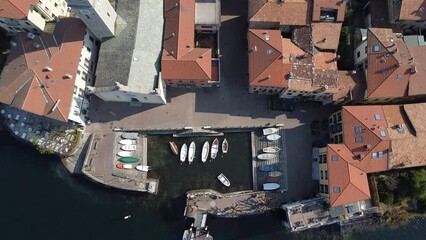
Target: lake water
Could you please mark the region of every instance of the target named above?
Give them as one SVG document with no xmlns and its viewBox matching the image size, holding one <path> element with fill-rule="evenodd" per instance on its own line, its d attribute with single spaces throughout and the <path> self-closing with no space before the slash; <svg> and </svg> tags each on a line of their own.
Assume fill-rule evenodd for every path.
<svg viewBox="0 0 426 240">
<path fill-rule="evenodd" d="M 182 218 L 185 198 L 183 193 L 187 190 L 200 187 L 209 187 L 222 191 L 226 190 L 214 179 L 217 173 L 224 172 L 234 184 L 232 191 L 250 188 L 251 175 L 250 164 L 233 159 L 241 159 L 248 151 L 249 144 L 244 135 L 235 134 L 227 136 L 230 146 L 229 155 L 202 165 L 199 156 L 191 166 L 180 165 L 177 158 L 170 154 L 168 147 L 158 152 L 157 159 L 149 159 L 153 166 L 153 173 L 161 177 L 161 190 L 157 196 L 130 193 L 102 187 L 80 176 L 71 176 L 56 157 L 42 156 L 30 146 L 16 141 L 6 133 L 0 131 L 0 239 L 10 240 L 21 239 L 172 239 L 181 239 L 183 231 L 191 222 Z M 207 221 L 214 239 L 324 239 L 328 234 L 323 230 L 318 234 L 306 233 L 294 234 L 288 233 L 281 227 L 279 214 L 246 217 L 238 219 L 218 219 L 211 216 Z M 422 239 L 426 234 L 426 219 L 421 219 L 396 229 L 381 228 L 374 231 L 366 231 L 346 236 L 345 239 L 372 239 L 376 240 L 401 239 Z M 153 138 L 151 142 L 156 144 L 149 146 L 149 152 L 158 145 L 167 146 L 167 138 Z M 239 139 L 243 140 L 238 147 L 231 144 Z M 197 139 L 197 147 L 200 147 L 204 139 Z M 162 156 L 170 156 L 170 161 L 161 160 Z M 132 214 L 130 219 L 124 221 L 123 216 Z M 177 139 L 178 144 L 189 139 Z M 167 168 L 168 172 L 160 171 Z"/>
</svg>

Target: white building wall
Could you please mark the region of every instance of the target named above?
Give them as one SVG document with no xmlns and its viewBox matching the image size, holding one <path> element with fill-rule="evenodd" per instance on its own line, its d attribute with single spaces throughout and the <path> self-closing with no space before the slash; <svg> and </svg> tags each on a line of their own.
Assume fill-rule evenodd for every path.
<svg viewBox="0 0 426 240">
<path fill-rule="evenodd" d="M 81 50 L 81 55 L 79 63 L 78 68 L 75 74 L 75 81 L 73 99 L 70 110 L 69 116 L 69 120 L 80 123 L 84 125 L 87 119 L 88 114 L 87 110 L 89 103 L 86 94 L 86 86 L 92 86 L 94 82 L 94 75 L 95 71 L 98 48 L 95 38 L 91 32 L 87 28 L 83 43 L 83 46 Z"/>
<path fill-rule="evenodd" d="M 137 99 L 140 103 L 161 104 L 165 104 L 165 99 L 160 95 L 156 93 L 148 94 L 143 93 L 129 92 L 121 90 L 115 90 L 117 91 L 97 92 L 94 94 L 96 95 L 102 99 L 107 102 L 109 101 L 114 102 L 127 102 L 131 103 L 132 99 Z"/>
<path fill-rule="evenodd" d="M 56 19 L 60 16 L 69 16 L 70 14 L 70 9 L 68 6 L 67 2 L 64 0 L 39 0 L 38 4 L 34 10 L 40 13 L 46 21 L 51 21 Z"/>
<path fill-rule="evenodd" d="M 114 9 L 111 5 L 108 0 L 67 0 L 69 6 L 78 14 L 81 19 L 92 32 L 96 37 L 99 40 L 110 37 L 113 37 L 115 33 L 115 23 L 117 16 L 117 14 Z"/>
<path fill-rule="evenodd" d="M 6 30 L 8 35 L 14 35 L 18 32 L 22 32 L 23 31 L 36 33 L 40 31 L 39 27 L 32 22 L 28 19 L 21 19 L 23 20 L 4 18 L 0 18 L 0 27 Z M 35 22 L 39 22 L 40 25 L 40 19 L 41 18 L 42 19 L 40 15 L 38 15 L 40 18 L 37 18 L 37 15 L 32 16 L 34 17 L 32 17 Z M 44 27 L 44 20 L 42 24 L 41 22 L 41 26 Z"/>
<path fill-rule="evenodd" d="M 367 44 L 367 40 L 366 40 L 357 45 L 359 46 L 355 48 L 354 53 L 354 62 L 357 70 L 365 70 L 367 67 L 367 55 L 368 49 Z"/>
<path fill-rule="evenodd" d="M 286 89 L 281 93 L 280 98 L 287 99 L 292 99 L 296 97 L 307 97 L 311 99 L 309 100 L 315 101 L 319 101 L 323 103 L 323 104 L 327 104 L 332 102 L 332 93 L 326 92 L 316 92 L 302 91 L 296 90 Z"/>
</svg>

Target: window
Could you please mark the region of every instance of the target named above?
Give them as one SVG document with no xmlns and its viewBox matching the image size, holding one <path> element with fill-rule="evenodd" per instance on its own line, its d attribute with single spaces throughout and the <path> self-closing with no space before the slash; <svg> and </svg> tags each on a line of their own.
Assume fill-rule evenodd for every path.
<svg viewBox="0 0 426 240">
<path fill-rule="evenodd" d="M 339 193 L 340 191 L 340 187 L 333 187 L 333 192 L 335 193 Z"/>
<path fill-rule="evenodd" d="M 362 133 L 362 127 L 360 126 L 356 126 L 358 127 L 355 127 L 354 131 L 355 129 L 355 133 Z"/>
<path fill-rule="evenodd" d="M 109 11 L 108 13 L 107 11 L 107 16 L 110 17 Z"/>
<path fill-rule="evenodd" d="M 380 130 L 380 136 L 382 137 L 386 137 L 386 131 L 384 130 Z"/>
<path fill-rule="evenodd" d="M 54 7 L 58 7 L 58 4 L 56 3 L 54 3 Z"/>
<path fill-rule="evenodd" d="M 89 15 L 87 14 L 85 14 L 86 18 L 90 19 Z"/>
<path fill-rule="evenodd" d="M 84 70 L 82 73 L 82 79 L 85 81 L 87 81 L 87 74 Z"/>
<path fill-rule="evenodd" d="M 358 51 L 357 54 L 357 58 L 360 58 L 360 51 Z"/>
<path fill-rule="evenodd" d="M 325 170 L 325 179 L 328 180 L 328 172 L 329 171 Z"/>
<path fill-rule="evenodd" d="M 372 157 L 373 159 L 378 158 L 382 158 L 384 156 L 383 151 L 379 151 L 381 152 L 374 152 L 372 153 Z"/>
<path fill-rule="evenodd" d="M 381 120 L 381 118 L 380 114 L 375 114 L 375 119 L 377 120 Z"/>
<path fill-rule="evenodd" d="M 89 36 L 89 40 L 92 42 L 94 42 L 94 38 L 91 36 Z"/>
<path fill-rule="evenodd" d="M 81 71 L 79 70 L 77 70 L 77 75 L 80 75 L 81 73 Z"/>
<path fill-rule="evenodd" d="M 84 66 L 87 68 L 89 68 L 90 64 L 90 62 L 88 58 L 85 58 Z"/>
<path fill-rule="evenodd" d="M 356 143 L 360 143 L 363 142 L 363 138 L 361 137 L 355 137 L 355 141 Z"/>
<path fill-rule="evenodd" d="M 401 80 L 402 78 L 402 74 L 397 74 L 396 78 L 397 76 L 397 80 Z"/>
<path fill-rule="evenodd" d="M 368 47 L 366 45 L 365 50 L 365 54 L 369 53 L 368 52 Z"/>
<path fill-rule="evenodd" d="M 86 47 L 88 52 L 91 52 L 91 49 L 88 47 Z"/>
<path fill-rule="evenodd" d="M 324 178 L 322 169 L 320 172 L 321 174 L 321 180 Z"/>
<path fill-rule="evenodd" d="M 380 52 L 381 48 L 380 45 L 375 45 L 372 47 L 372 51 L 375 52 Z"/>
<path fill-rule="evenodd" d="M 74 86 L 74 94 L 76 94 L 78 89 L 78 87 L 76 86 Z"/>
<path fill-rule="evenodd" d="M 79 95 L 79 97 L 83 97 L 84 95 L 84 90 L 80 88 L 79 91 L 78 97 Z"/>
<path fill-rule="evenodd" d="M 328 194 L 329 193 L 328 186 L 329 185 L 324 185 L 325 190 L 324 188 L 325 192 L 325 194 Z"/>
<path fill-rule="evenodd" d="M 337 161 L 338 160 L 338 156 L 336 155 L 332 155 L 332 159 L 333 161 Z"/>
</svg>

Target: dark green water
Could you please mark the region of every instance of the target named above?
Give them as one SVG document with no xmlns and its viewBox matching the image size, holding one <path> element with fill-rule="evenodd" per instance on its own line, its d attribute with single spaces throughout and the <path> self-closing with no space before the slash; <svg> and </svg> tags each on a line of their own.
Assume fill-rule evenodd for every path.
<svg viewBox="0 0 426 240">
<path fill-rule="evenodd" d="M 232 142 L 244 136 L 238 135 L 227 137 L 230 142 L 230 150 L 229 155 L 205 166 L 196 162 L 190 166 L 181 166 L 177 158 L 170 155 L 168 148 L 164 148 L 164 152 L 159 151 L 158 159 L 149 160 L 154 167 L 154 173 L 163 177 L 161 184 L 168 187 L 160 191 L 157 197 L 118 191 L 102 187 L 81 177 L 70 176 L 57 158 L 40 155 L 31 147 L 13 140 L 8 134 L 0 132 L 0 239 L 10 240 L 22 239 L 181 239 L 183 230 L 190 225 L 190 221 L 183 219 L 184 191 L 200 186 L 213 188 L 221 191 L 225 191 L 215 179 L 217 172 L 224 172 L 235 186 L 231 190 L 242 190 L 250 187 L 251 172 L 245 171 L 251 167 L 237 160 L 248 152 L 248 142 L 243 141 L 239 147 L 232 146 Z M 321 235 L 311 234 L 291 234 L 283 231 L 278 214 L 266 216 L 248 217 L 237 219 L 218 219 L 211 217 L 207 220 L 212 234 L 216 239 L 323 239 L 328 235 L 324 230 Z M 376 240 L 423 239 L 426 233 L 426 220 L 414 220 L 410 225 L 395 229 L 382 228 L 377 230 L 358 233 L 347 237 L 347 239 L 372 239 Z M 159 142 L 149 147 L 164 144 L 168 139 L 152 139 Z M 158 160 L 163 156 L 170 156 L 170 161 Z M 123 221 L 123 216 L 131 214 L 132 218 Z M 174 170 L 169 172 L 159 172 L 163 168 Z M 191 182 L 193 178 L 202 180 Z M 207 169 L 213 173 L 206 173 Z M 201 146 L 201 140 L 197 147 Z"/>
</svg>

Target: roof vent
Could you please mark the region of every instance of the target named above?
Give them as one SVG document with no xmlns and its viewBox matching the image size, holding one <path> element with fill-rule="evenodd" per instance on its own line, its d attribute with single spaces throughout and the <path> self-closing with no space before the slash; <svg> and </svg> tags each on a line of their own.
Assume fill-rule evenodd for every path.
<svg viewBox="0 0 426 240">
<path fill-rule="evenodd" d="M 360 160 L 364 158 L 366 156 L 362 154 L 358 154 L 360 155 L 357 155 L 358 159 Z"/>
<path fill-rule="evenodd" d="M 257 52 L 257 46 L 253 46 L 253 47 L 249 49 L 249 52 Z"/>
<path fill-rule="evenodd" d="M 417 72 L 416 67 L 417 66 L 413 66 L 412 68 L 411 66 L 410 74 L 415 74 Z"/>
<path fill-rule="evenodd" d="M 356 70 L 352 70 L 351 73 L 353 75 L 357 74 L 357 71 Z"/>
<path fill-rule="evenodd" d="M 30 31 L 27 35 L 27 38 L 30 39 L 34 39 L 35 37 L 36 36 L 32 33 Z"/>
<path fill-rule="evenodd" d="M 63 79 L 72 79 L 72 75 L 68 73 L 65 73 L 64 77 L 63 75 Z"/>
<path fill-rule="evenodd" d="M 186 47 L 187 48 L 191 48 L 191 44 L 187 44 Z"/>
<path fill-rule="evenodd" d="M 17 45 L 17 43 L 13 41 L 10 41 L 10 45 L 13 47 L 16 47 Z"/>
<path fill-rule="evenodd" d="M 365 150 L 370 150 L 371 149 L 371 145 L 367 144 L 369 145 L 365 145 Z"/>
<path fill-rule="evenodd" d="M 397 38 L 401 38 L 403 36 L 402 33 L 397 33 L 396 36 Z"/>
<path fill-rule="evenodd" d="M 270 35 L 268 34 L 265 35 L 265 40 L 268 41 L 270 40 Z"/>
<path fill-rule="evenodd" d="M 53 70 L 51 67 L 47 66 L 45 66 L 42 70 L 45 72 L 52 72 Z"/>
<path fill-rule="evenodd" d="M 390 42 L 393 43 L 394 43 L 394 39 L 392 38 L 390 38 Z"/>
<path fill-rule="evenodd" d="M 40 49 L 40 44 L 36 42 L 34 42 L 33 45 L 33 47 L 38 49 L 39 47 Z"/>
</svg>

